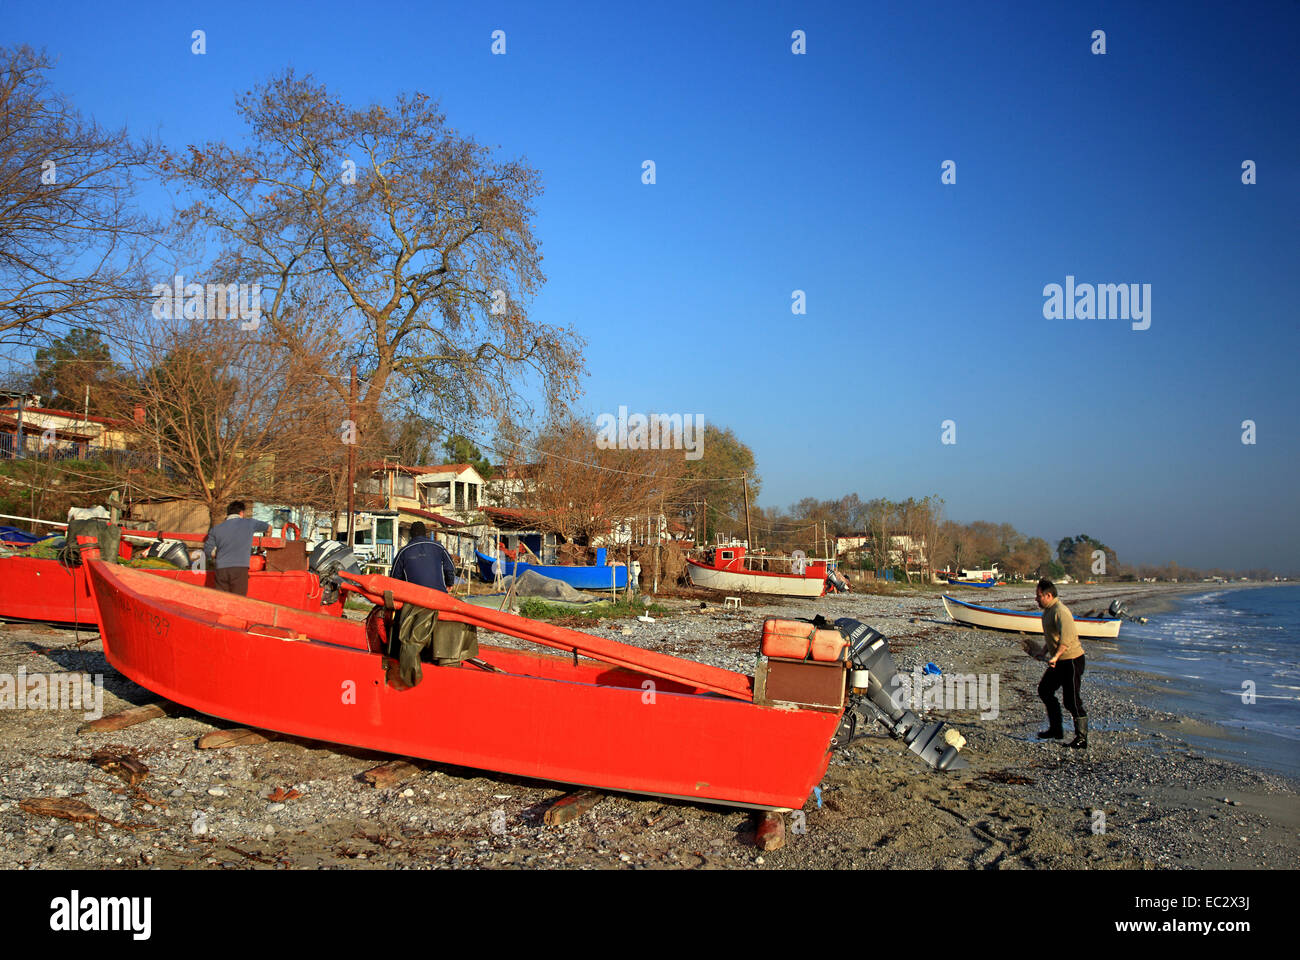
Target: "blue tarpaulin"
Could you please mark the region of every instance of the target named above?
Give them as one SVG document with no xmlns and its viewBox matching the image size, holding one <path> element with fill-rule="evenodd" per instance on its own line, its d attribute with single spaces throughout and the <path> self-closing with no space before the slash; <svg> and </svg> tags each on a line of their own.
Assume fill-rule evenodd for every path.
<svg viewBox="0 0 1300 960">
<path fill-rule="evenodd" d="M 15 543 L 29 544 L 37 542 L 44 538 L 26 532 L 12 526 L 0 525 L 0 541 Z"/>
</svg>

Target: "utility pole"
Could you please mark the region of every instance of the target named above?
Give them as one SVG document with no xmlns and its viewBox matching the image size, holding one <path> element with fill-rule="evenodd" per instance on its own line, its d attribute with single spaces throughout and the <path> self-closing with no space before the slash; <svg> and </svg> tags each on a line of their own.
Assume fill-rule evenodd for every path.
<svg viewBox="0 0 1300 960">
<path fill-rule="evenodd" d="M 348 418 L 351 433 L 346 435 L 352 439 L 348 446 L 347 520 L 347 546 L 350 551 L 354 546 L 354 532 L 355 516 L 354 512 L 355 476 L 355 449 L 356 443 L 355 414 L 355 407 L 357 390 L 356 371 L 356 365 L 352 365 L 351 372 Z"/>
<path fill-rule="evenodd" d="M 656 518 L 655 523 L 656 538 L 655 551 L 655 571 L 653 588 L 652 592 L 657 595 L 660 576 L 661 572 L 662 528 L 659 526 L 660 518 Z M 661 519 L 663 514 L 664 506 L 663 499 L 661 495 Z"/>
<path fill-rule="evenodd" d="M 753 543 L 750 524 L 750 512 L 747 485 L 747 471 L 742 476 L 744 487 L 745 511 L 746 518 L 747 542 L 749 549 L 753 549 Z"/>
</svg>

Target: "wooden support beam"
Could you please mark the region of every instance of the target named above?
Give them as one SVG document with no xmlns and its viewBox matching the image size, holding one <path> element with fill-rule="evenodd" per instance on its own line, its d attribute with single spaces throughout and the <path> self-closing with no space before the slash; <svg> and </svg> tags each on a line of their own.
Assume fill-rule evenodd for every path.
<svg viewBox="0 0 1300 960">
<path fill-rule="evenodd" d="M 247 728 L 234 728 L 229 730 L 220 730 L 207 733 L 199 738 L 196 745 L 196 749 L 215 749 L 263 744 L 278 739 L 278 735 L 269 731 L 259 731 Z"/>
<path fill-rule="evenodd" d="M 166 701 L 127 709 L 85 723 L 78 728 L 77 733 L 117 731 L 150 720 L 167 716 L 173 716 L 183 709 L 179 705 Z"/>
<path fill-rule="evenodd" d="M 774 811 L 767 811 L 760 815 L 755 834 L 755 846 L 764 852 L 780 849 L 785 844 L 785 831 L 784 818 L 782 814 Z"/>
<path fill-rule="evenodd" d="M 548 825 L 561 825 L 576 819 L 589 811 L 604 798 L 605 794 L 592 790 L 584 789 L 562 796 L 546 810 L 543 820 Z"/>
<path fill-rule="evenodd" d="M 362 773 L 362 778 L 376 789 L 383 789 L 397 785 L 419 774 L 427 764 L 401 760 L 393 760 L 367 770 Z"/>
</svg>

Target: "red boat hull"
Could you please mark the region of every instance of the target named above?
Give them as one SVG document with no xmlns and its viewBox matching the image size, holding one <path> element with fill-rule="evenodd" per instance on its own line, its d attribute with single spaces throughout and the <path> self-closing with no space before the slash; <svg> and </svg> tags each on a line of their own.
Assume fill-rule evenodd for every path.
<svg viewBox="0 0 1300 960">
<path fill-rule="evenodd" d="M 503 672 L 491 672 L 468 663 L 458 669 L 426 665 L 419 685 L 401 690 L 386 681 L 386 657 L 369 651 L 363 624 L 222 594 L 216 598 L 183 584 L 162 582 L 136 571 L 93 561 L 91 575 L 102 622 L 103 647 L 110 663 L 128 678 L 166 698 L 222 719 L 299 736 L 486 770 L 598 788 L 776 809 L 800 808 L 825 772 L 839 713 L 759 706 L 737 695 L 718 695 L 701 687 L 596 661 L 480 644 L 480 658 Z M 474 621 L 476 608 L 447 598 L 444 619 Z M 736 692 L 750 687 L 748 676 L 710 677 Z M 520 617 L 520 634 L 541 626 Z M 680 661 L 684 674 L 701 665 Z"/>
<path fill-rule="evenodd" d="M 68 567 L 52 559 L 17 557 L 0 558 L 0 619 L 75 624 L 92 628 L 98 625 L 97 613 L 84 566 Z M 249 587 L 250 597 L 304 610 L 319 611 L 328 615 L 341 616 L 343 600 L 322 608 L 320 583 L 315 574 L 305 571 L 273 572 L 250 572 Z M 215 571 L 202 572 L 181 570 L 146 569 L 138 572 L 199 586 L 213 587 L 215 580 Z"/>
</svg>

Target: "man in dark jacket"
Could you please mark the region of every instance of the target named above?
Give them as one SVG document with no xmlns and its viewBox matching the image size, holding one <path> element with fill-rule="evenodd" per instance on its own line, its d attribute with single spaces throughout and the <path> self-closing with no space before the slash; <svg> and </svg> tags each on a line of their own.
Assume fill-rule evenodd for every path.
<svg viewBox="0 0 1300 960">
<path fill-rule="evenodd" d="M 425 524 L 417 520 L 410 528 L 410 538 L 394 557 L 390 574 L 393 579 L 402 580 L 445 592 L 450 584 L 454 584 L 456 575 L 453 562 L 447 550 L 428 536 Z"/>
<path fill-rule="evenodd" d="M 235 501 L 229 505 L 227 518 L 220 524 L 210 530 L 205 540 L 204 552 L 209 560 L 215 560 L 215 588 L 240 595 L 248 596 L 249 564 L 254 536 L 267 533 L 270 528 L 269 523 L 248 518 L 245 502 Z"/>
</svg>

